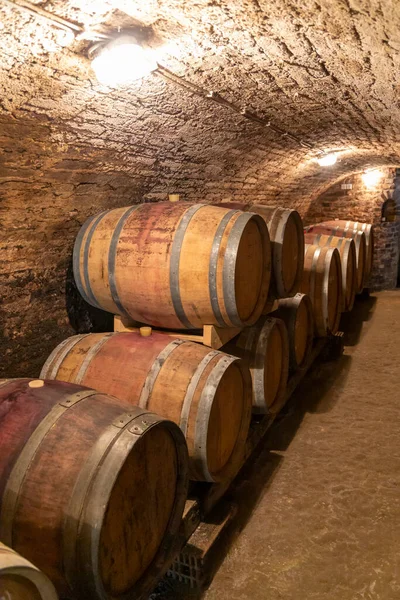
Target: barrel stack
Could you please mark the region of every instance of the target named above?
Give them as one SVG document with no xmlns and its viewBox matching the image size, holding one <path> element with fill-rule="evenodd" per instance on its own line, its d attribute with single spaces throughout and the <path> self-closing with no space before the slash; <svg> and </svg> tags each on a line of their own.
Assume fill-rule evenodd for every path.
<svg viewBox="0 0 400 600">
<path fill-rule="evenodd" d="M 30 583 L 51 580 L 60 597 L 94 600 L 141 597 L 148 593 L 159 573 L 165 571 L 176 551 L 189 480 L 227 484 L 239 470 L 246 456 L 251 413 L 266 415 L 269 423 L 286 401 L 288 377 L 308 367 L 315 337 L 325 337 L 337 331 L 341 310 L 351 310 L 355 292 L 366 282 L 365 265 L 371 265 L 365 238 L 373 249 L 373 231 L 354 222 L 332 231 L 329 222 L 310 227 L 305 237 L 301 218 L 295 210 L 240 203 L 213 205 L 180 203 L 147 203 L 105 211 L 86 220 L 76 238 L 73 256 L 74 277 L 79 291 L 87 303 L 122 317 L 123 332 L 83 333 L 62 341 L 47 358 L 39 379 L 2 380 L 0 388 L 0 541 L 13 549 L 6 551 L 14 562 L 30 560 L 40 571 L 29 565 L 31 576 L 22 581 L 13 573 L 6 580 L 16 599 L 55 600 L 52 584 L 30 589 Z M 217 345 L 208 347 L 199 329 L 215 328 Z M 4 549 L 0 547 L 0 575 L 4 566 Z"/>
<path fill-rule="evenodd" d="M 353 232 L 351 233 L 361 232 L 365 234 L 366 248 L 366 256 L 365 279 L 364 284 L 367 285 L 372 270 L 375 244 L 374 239 L 374 229 L 372 224 L 353 221 L 337 220 L 332 221 L 327 221 L 323 222 L 324 225 L 330 227 L 335 233 L 336 236 L 340 230 L 340 236 L 344 232 Z"/>
<path fill-rule="evenodd" d="M 342 274 L 342 285 L 343 295 L 342 312 L 349 311 L 353 308 L 356 292 L 358 287 L 357 276 L 356 247 L 353 239 L 346 238 L 333 235 L 327 235 L 309 232 L 311 233 L 305 233 L 305 239 L 306 243 L 313 244 L 324 247 L 336 247 L 340 255 Z"/>
<path fill-rule="evenodd" d="M 367 268 L 367 253 L 366 236 L 364 232 L 358 230 L 346 228 L 342 228 L 336 225 L 333 226 L 325 223 L 320 223 L 306 227 L 306 232 L 311 234 L 322 234 L 330 237 L 333 243 L 336 237 L 353 239 L 355 244 L 356 254 L 357 280 L 356 289 L 356 293 L 361 293 L 366 284 L 367 278 L 369 276 Z"/>
</svg>

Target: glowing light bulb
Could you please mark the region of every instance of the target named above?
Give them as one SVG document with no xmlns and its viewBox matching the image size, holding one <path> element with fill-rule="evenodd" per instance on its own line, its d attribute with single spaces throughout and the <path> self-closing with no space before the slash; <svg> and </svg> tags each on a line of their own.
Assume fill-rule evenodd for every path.
<svg viewBox="0 0 400 600">
<path fill-rule="evenodd" d="M 92 61 L 92 67 L 99 82 L 105 85 L 116 87 L 119 85 L 125 85 L 142 78 L 148 75 L 157 68 L 157 63 L 145 49 L 138 45 L 136 39 L 131 36 L 121 36 L 121 37 L 109 43 L 101 49 L 99 53 Z"/>
<path fill-rule="evenodd" d="M 378 169 L 374 169 L 376 170 L 370 170 L 363 173 L 362 178 L 363 182 L 365 186 L 370 188 L 376 186 L 379 182 L 382 177 L 383 177 L 383 172 Z"/>
<path fill-rule="evenodd" d="M 337 161 L 337 154 L 335 153 L 331 153 L 323 155 L 320 159 L 319 157 L 317 160 L 319 165 L 323 167 L 331 166 L 335 164 Z"/>
</svg>

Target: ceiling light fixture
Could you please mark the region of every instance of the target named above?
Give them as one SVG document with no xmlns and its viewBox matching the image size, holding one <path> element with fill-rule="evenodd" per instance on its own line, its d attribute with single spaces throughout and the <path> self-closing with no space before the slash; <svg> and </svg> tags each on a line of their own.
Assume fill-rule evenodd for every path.
<svg viewBox="0 0 400 600">
<path fill-rule="evenodd" d="M 136 38 L 130 35 L 121 35 L 121 36 L 105 44 L 101 42 L 94 45 L 89 52 L 89 57 L 93 59 L 91 64 L 94 71 L 99 82 L 105 85 L 116 87 L 120 85 L 125 85 L 149 75 L 153 71 L 157 69 L 158 64 L 148 51 L 138 44 Z"/>
<path fill-rule="evenodd" d="M 383 176 L 383 174 L 381 170 L 377 169 L 372 169 L 374 170 L 369 170 L 363 173 L 362 175 L 362 179 L 365 186 L 369 188 L 375 187 L 379 182 Z"/>
<path fill-rule="evenodd" d="M 337 158 L 338 158 L 336 153 L 327 153 L 329 154 L 325 154 L 319 158 L 317 158 L 318 164 L 323 167 L 333 166 L 337 162 Z"/>
<path fill-rule="evenodd" d="M 154 51 L 143 48 L 132 35 L 120 35 L 117 39 L 113 33 L 106 33 L 92 29 L 85 29 L 79 25 L 56 15 L 27 0 L 0 0 L 0 2 L 5 4 L 16 10 L 28 13 L 66 31 L 66 36 L 58 42 L 62 47 L 75 41 L 88 40 L 97 43 L 89 49 L 89 57 L 92 61 L 92 66 L 100 82 L 113 87 L 126 84 L 142 78 L 154 71 L 190 92 L 207 100 L 214 102 L 227 108 L 249 120 L 278 134 L 283 138 L 297 143 L 308 150 L 314 150 L 314 145 L 298 136 L 271 123 L 270 119 L 261 117 L 246 107 L 230 101 L 217 92 L 205 89 L 157 63 Z M 320 164 L 325 166 L 336 163 L 336 156 L 333 163 L 326 163 L 327 157 L 322 156 Z"/>
</svg>

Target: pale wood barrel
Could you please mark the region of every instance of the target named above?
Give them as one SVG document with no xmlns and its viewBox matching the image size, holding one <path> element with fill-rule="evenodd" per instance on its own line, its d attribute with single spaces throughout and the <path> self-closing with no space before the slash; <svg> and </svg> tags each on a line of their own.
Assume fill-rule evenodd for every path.
<svg viewBox="0 0 400 600">
<path fill-rule="evenodd" d="M 366 279 L 367 257 L 366 242 L 366 238 L 364 233 L 360 231 L 346 230 L 337 226 L 333 226 L 323 223 L 319 223 L 306 227 L 306 233 L 333 235 L 340 237 L 349 238 L 354 240 L 356 250 L 357 280 L 356 293 L 361 293 L 365 285 Z"/>
<path fill-rule="evenodd" d="M 0 598 L 3 600 L 57 600 L 57 595 L 54 586 L 46 576 L 30 562 L 0 542 Z"/>
<path fill-rule="evenodd" d="M 224 350 L 241 358 L 250 370 L 253 387 L 253 412 L 261 414 L 278 412 L 284 402 L 287 384 L 289 360 L 289 349 L 288 334 L 284 322 L 279 319 L 268 317 L 262 317 L 256 325 L 246 329 L 233 340 L 224 346 Z"/>
<path fill-rule="evenodd" d="M 256 204 L 251 205 L 251 211 L 256 213 L 263 217 L 267 223 L 271 241 L 274 278 L 276 297 L 280 298 L 294 296 L 299 290 L 301 282 L 304 262 L 304 239 L 302 219 L 296 210 L 279 207 L 274 208 Z"/>
<path fill-rule="evenodd" d="M 237 471 L 242 463 L 251 414 L 251 385 L 250 374 L 237 358 L 193 342 L 173 338 L 154 331 L 149 337 L 143 337 L 138 333 L 91 334 L 74 336 L 59 345 L 50 356 L 42 370 L 41 377 L 69 381 L 90 386 L 157 413 L 172 420 L 180 426 L 187 440 L 190 459 L 190 475 L 192 479 L 211 481 L 223 481 Z"/>
<path fill-rule="evenodd" d="M 271 242 L 272 258 L 272 278 L 270 292 L 271 297 L 280 298 L 293 296 L 299 291 L 302 277 L 304 260 L 304 236 L 302 219 L 296 210 L 280 207 L 271 207 L 258 204 L 233 202 L 218 204 L 218 206 L 231 207 L 237 207 L 244 211 L 250 211 L 261 216 L 267 224 Z"/>
<path fill-rule="evenodd" d="M 374 237 L 374 229 L 372 224 L 347 220 L 335 220 L 323 222 L 332 227 L 341 227 L 345 231 L 351 230 L 352 231 L 362 232 L 365 234 L 366 248 L 366 265 L 365 280 L 364 285 L 368 282 L 372 270 L 374 251 L 375 244 Z"/>
<path fill-rule="evenodd" d="M 195 329 L 207 324 L 223 327 L 240 327 L 254 323 L 262 312 L 268 294 L 270 277 L 270 258 L 268 229 L 260 216 L 208 205 L 163 202 L 147 203 L 106 211 L 87 220 L 77 236 L 74 248 L 73 264 L 75 281 L 81 294 L 89 304 L 137 322 L 173 329 Z"/>
<path fill-rule="evenodd" d="M 305 233 L 305 243 L 314 244 L 321 246 L 336 247 L 340 253 L 342 272 L 342 288 L 343 292 L 342 296 L 343 300 L 342 311 L 350 311 L 353 307 L 356 293 L 358 285 L 357 280 L 357 270 L 356 247 L 353 239 L 341 237 L 334 235 L 330 235 L 315 233 Z"/>
<path fill-rule="evenodd" d="M 285 324 L 288 332 L 289 340 L 289 366 L 293 371 L 304 366 L 307 362 L 313 346 L 314 328 L 314 317 L 312 304 L 310 298 L 306 294 L 298 293 L 292 298 L 279 299 L 279 308 L 271 314 L 271 317 L 281 319 Z"/>
<path fill-rule="evenodd" d="M 51 579 L 61 597 L 97 600 L 113 600 L 117 596 L 122 598 L 139 597 L 150 590 L 158 573 L 168 567 L 176 550 L 176 538 L 180 525 L 188 488 L 188 460 L 186 444 L 181 431 L 175 424 L 145 410 L 87 388 L 58 381 L 18 379 L 0 382 L 0 539 L 35 564 Z"/>
<path fill-rule="evenodd" d="M 339 251 L 335 248 L 326 247 L 315 245 L 305 244 L 305 255 L 304 270 L 301 291 L 309 296 L 313 305 L 315 332 L 317 337 L 323 337 L 331 333 L 333 334 L 337 332 L 341 315 L 342 299 L 342 277 Z"/>
</svg>

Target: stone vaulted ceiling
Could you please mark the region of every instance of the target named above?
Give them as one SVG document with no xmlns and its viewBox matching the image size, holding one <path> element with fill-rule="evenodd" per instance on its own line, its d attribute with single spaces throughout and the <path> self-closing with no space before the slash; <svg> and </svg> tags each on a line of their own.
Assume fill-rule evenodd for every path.
<svg viewBox="0 0 400 600">
<path fill-rule="evenodd" d="M 224 179 L 229 196 L 230 185 L 248 181 L 248 192 L 270 196 L 309 193 L 327 177 L 332 178 L 348 171 L 383 162 L 396 163 L 399 152 L 398 131 L 400 116 L 399 80 L 400 52 L 400 8 L 396 0 L 267 0 L 183 1 L 175 0 L 57 0 L 37 4 L 82 25 L 107 28 L 141 26 L 145 41 L 156 50 L 158 60 L 189 80 L 221 94 L 309 142 L 316 148 L 310 151 L 295 142 L 259 126 L 230 111 L 195 96 L 154 74 L 126 89 L 109 90 L 97 84 L 86 56 L 87 44 L 69 41 L 54 27 L 0 3 L 1 50 L 0 63 L 1 109 L 5 131 L 11 124 L 29 122 L 43 143 L 53 144 L 57 161 L 65 146 L 84 149 L 89 167 L 101 157 L 103 172 L 123 172 L 136 189 L 137 199 L 165 194 L 165 185 L 195 195 L 199 190 L 183 180 L 202 180 L 201 192 L 214 200 L 215 183 Z M 341 164 L 321 176 L 321 170 L 312 159 L 318 150 L 341 149 Z M 24 129 L 18 137 L 26 137 Z"/>
<path fill-rule="evenodd" d="M 36 3 L 43 8 L 87 28 L 135 28 L 140 38 L 153 49 L 158 61 L 191 82 L 218 93 L 311 145 L 311 150 L 290 137 L 276 133 L 154 74 L 125 88 L 111 89 L 98 84 L 87 59 L 88 42 L 74 40 L 52 25 L 0 2 L 0 347 L 4 372 L 9 375 L 36 374 L 48 352 L 71 332 L 65 310 L 65 281 L 74 238 L 86 217 L 107 208 L 166 198 L 166 193 L 180 193 L 183 199 L 211 202 L 230 198 L 294 206 L 304 214 L 313 198 L 327 186 L 347 174 L 376 165 L 400 165 L 399 125 L 400 121 L 400 6 L 398 0 L 54 0 Z M 338 150 L 340 159 L 334 167 L 322 170 L 314 160 L 319 151 Z"/>
</svg>

